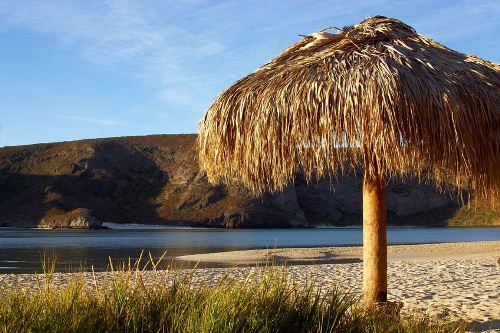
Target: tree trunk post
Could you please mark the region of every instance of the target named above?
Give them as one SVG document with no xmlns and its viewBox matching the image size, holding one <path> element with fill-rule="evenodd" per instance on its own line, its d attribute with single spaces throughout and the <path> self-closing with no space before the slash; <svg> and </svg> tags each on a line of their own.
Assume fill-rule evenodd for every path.
<svg viewBox="0 0 500 333">
<path fill-rule="evenodd" d="M 378 303 L 387 302 L 387 201 L 386 180 L 372 179 L 365 171 L 363 183 L 363 302 L 368 307 L 372 307 Z"/>
</svg>

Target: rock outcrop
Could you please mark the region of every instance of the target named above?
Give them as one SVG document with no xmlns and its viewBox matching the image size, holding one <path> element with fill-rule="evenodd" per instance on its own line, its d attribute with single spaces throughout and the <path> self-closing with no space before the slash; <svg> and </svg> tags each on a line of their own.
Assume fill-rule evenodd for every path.
<svg viewBox="0 0 500 333">
<path fill-rule="evenodd" d="M 38 228 L 59 229 L 98 229 L 102 228 L 102 222 L 90 214 L 90 210 L 83 208 L 78 208 L 69 212 L 65 212 L 55 208 L 49 210 L 45 216 L 38 222 L 37 226 Z"/>
<path fill-rule="evenodd" d="M 300 176 L 281 193 L 267 194 L 260 198 L 253 198 L 245 188 L 239 185 L 226 186 L 208 184 L 206 176 L 197 169 L 196 135 L 158 135 L 152 136 L 101 139 L 0 148 L 0 226 L 26 226 L 97 227 L 100 221 L 108 222 L 188 225 L 231 228 L 312 226 L 320 224 L 343 225 L 361 224 L 361 178 L 354 174 L 346 175 L 333 184 L 323 180 L 307 185 Z M 450 196 L 437 192 L 433 186 L 421 184 L 410 179 L 404 183 L 390 182 L 388 192 L 389 223 L 399 225 L 445 225 L 454 219 L 455 215 L 464 209 Z M 462 214 L 465 225 L 472 218 L 476 223 L 491 224 L 498 223 L 498 212 L 491 209 L 477 213 Z"/>
</svg>

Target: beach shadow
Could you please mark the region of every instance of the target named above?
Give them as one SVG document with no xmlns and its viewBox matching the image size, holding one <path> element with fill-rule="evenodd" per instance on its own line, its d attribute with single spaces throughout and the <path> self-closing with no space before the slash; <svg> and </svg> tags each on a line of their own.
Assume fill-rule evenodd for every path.
<svg viewBox="0 0 500 333">
<path fill-rule="evenodd" d="M 303 263 L 301 262 L 308 263 L 346 263 L 346 260 L 350 261 L 355 260 L 359 260 L 357 259 L 338 258 L 338 255 L 331 251 L 320 251 L 320 256 L 313 257 L 300 259 L 294 259 L 293 257 L 281 255 L 276 255 L 272 253 L 272 252 L 266 255 L 266 261 L 274 262 L 279 263 Z"/>
<path fill-rule="evenodd" d="M 475 321 L 471 323 L 467 326 L 467 330 L 471 332 L 480 332 L 492 330 L 500 330 L 500 319 L 495 319 L 483 322 Z"/>
<path fill-rule="evenodd" d="M 296 259 L 285 256 L 275 256 L 274 259 L 278 264 L 297 265 L 324 264 L 343 264 L 358 263 L 362 263 L 362 259 L 358 258 L 352 258 L 340 257 L 333 252 L 329 251 L 321 251 L 322 255 L 320 256 L 309 258 L 300 259 Z"/>
<path fill-rule="evenodd" d="M 362 259 L 356 258 L 340 258 L 336 259 L 320 259 L 312 261 L 306 261 L 298 260 L 291 262 L 286 262 L 287 265 L 308 265 L 315 264 L 313 265 L 328 264 L 346 264 L 363 263 Z"/>
<path fill-rule="evenodd" d="M 334 258 L 324 259 L 320 258 L 316 259 L 291 259 L 285 256 L 274 256 L 265 260 L 246 262 L 208 262 L 202 262 L 183 260 L 175 260 L 175 265 L 179 267 L 188 268 L 216 268 L 239 267 L 251 267 L 260 266 L 258 267 L 267 266 L 294 266 L 311 265 L 334 264 L 347 264 L 362 263 L 362 259 L 356 258 Z"/>
</svg>

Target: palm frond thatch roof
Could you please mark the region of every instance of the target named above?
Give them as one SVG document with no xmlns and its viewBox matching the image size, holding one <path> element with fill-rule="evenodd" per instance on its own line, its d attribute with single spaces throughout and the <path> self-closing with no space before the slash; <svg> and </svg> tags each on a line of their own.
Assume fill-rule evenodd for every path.
<svg viewBox="0 0 500 333">
<path fill-rule="evenodd" d="M 200 123 L 199 150 L 201 167 L 212 182 L 240 180 L 256 193 L 283 188 L 301 170 L 307 177 L 332 175 L 362 163 L 369 176 L 387 177 L 421 173 L 425 168 L 438 182 L 451 180 L 458 186 L 485 195 L 497 195 L 500 181 L 500 65 L 455 51 L 417 33 L 414 29 L 398 20 L 377 16 L 350 27 L 344 27 L 336 34 L 321 32 L 306 36 L 274 59 L 240 80 L 219 95 Z"/>
</svg>

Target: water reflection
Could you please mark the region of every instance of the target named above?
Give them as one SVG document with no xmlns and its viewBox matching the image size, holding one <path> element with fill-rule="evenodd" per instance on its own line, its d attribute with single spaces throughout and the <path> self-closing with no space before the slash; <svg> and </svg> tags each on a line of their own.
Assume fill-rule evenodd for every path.
<svg viewBox="0 0 500 333">
<path fill-rule="evenodd" d="M 362 241 L 362 230 L 358 228 L 318 229 L 267 229 L 245 230 L 209 229 L 129 230 L 33 230 L 0 228 L 0 273 L 24 273 L 41 272 L 41 259 L 44 253 L 48 256 L 57 255 L 57 270 L 76 271 L 93 268 L 99 271 L 108 268 L 110 257 L 116 263 L 130 260 L 134 262 L 143 250 L 156 260 L 166 251 L 167 255 L 164 265 L 170 264 L 172 258 L 179 255 L 258 248 L 331 246 L 338 245 L 360 245 Z M 389 228 L 388 239 L 390 244 L 406 244 L 500 240 L 500 228 Z M 176 265 L 191 265 L 187 263 L 176 263 Z"/>
</svg>

